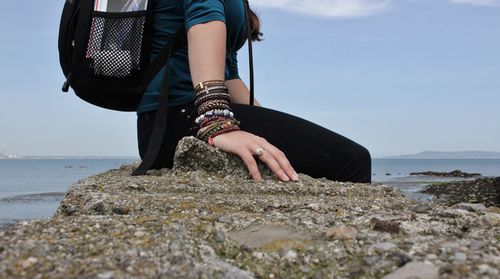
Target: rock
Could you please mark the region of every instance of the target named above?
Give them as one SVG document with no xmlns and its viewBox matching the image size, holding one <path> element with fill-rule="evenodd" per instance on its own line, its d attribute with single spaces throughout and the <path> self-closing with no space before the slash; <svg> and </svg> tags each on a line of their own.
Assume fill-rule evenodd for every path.
<svg viewBox="0 0 500 279">
<path fill-rule="evenodd" d="M 500 226 L 500 214 L 496 213 L 488 212 L 480 218 L 481 223 L 486 226 Z"/>
<path fill-rule="evenodd" d="M 226 240 L 226 237 L 223 231 L 219 230 L 216 230 L 214 234 L 214 237 L 217 242 L 222 243 Z"/>
<path fill-rule="evenodd" d="M 107 279 L 114 278 L 115 275 L 113 271 L 109 271 L 107 272 L 101 273 L 97 275 L 97 278 L 100 279 Z"/>
<path fill-rule="evenodd" d="M 454 177 L 467 178 L 481 176 L 481 174 L 479 173 L 470 173 L 464 172 L 460 170 L 453 170 L 455 171 L 447 172 L 436 172 L 432 171 L 422 172 L 413 172 L 409 174 L 413 176 L 418 175 L 432 176 L 441 177 Z"/>
<path fill-rule="evenodd" d="M 365 256 L 363 259 L 363 261 L 367 264 L 371 266 L 372 265 L 373 265 L 380 260 L 380 257 L 378 256 Z"/>
<path fill-rule="evenodd" d="M 307 205 L 308 208 L 314 210 L 314 211 L 318 211 L 320 209 L 320 205 L 317 203 L 311 203 Z"/>
<path fill-rule="evenodd" d="M 129 214 L 130 210 L 128 208 L 120 207 L 114 207 L 112 210 L 113 213 L 120 215 L 125 215 Z"/>
<path fill-rule="evenodd" d="M 223 215 L 218 218 L 218 222 L 226 224 L 230 224 L 234 221 L 233 220 L 230 216 Z"/>
<path fill-rule="evenodd" d="M 456 209 L 454 212 L 459 216 L 469 215 L 471 214 L 470 211 L 462 209 Z"/>
<path fill-rule="evenodd" d="M 463 210 L 469 211 L 470 212 L 474 212 L 479 214 L 483 214 L 486 212 L 486 208 L 485 205 L 481 204 L 473 203 L 460 203 L 456 205 L 456 208 Z"/>
<path fill-rule="evenodd" d="M 485 178 L 480 178 L 473 180 L 450 181 L 448 182 L 431 184 L 425 187 L 421 192 L 424 193 L 434 195 L 433 202 L 434 202 L 451 206 L 461 203 L 468 203 L 483 204 L 487 207 L 500 207 L 500 177 L 487 177 Z"/>
<path fill-rule="evenodd" d="M 355 239 L 358 233 L 356 229 L 352 227 L 347 227 L 344 226 L 340 227 L 336 227 L 328 230 L 325 234 L 326 238 L 336 240 L 348 240 Z"/>
<path fill-rule="evenodd" d="M 146 190 L 144 186 L 133 183 L 131 183 L 128 185 L 130 189 L 137 190 L 135 191 L 145 192 Z"/>
<path fill-rule="evenodd" d="M 71 216 L 75 214 L 78 210 L 74 208 L 70 207 L 66 208 L 63 211 L 66 216 Z"/>
<path fill-rule="evenodd" d="M 421 203 L 422 204 L 419 204 L 412 208 L 413 211 L 417 213 L 426 213 L 432 208 L 429 205 Z"/>
<path fill-rule="evenodd" d="M 282 251 L 281 256 L 282 258 L 288 261 L 295 261 L 297 258 L 297 254 L 294 250 L 287 248 L 286 248 Z"/>
<path fill-rule="evenodd" d="M 466 254 L 460 252 L 456 252 L 453 256 L 453 259 L 458 262 L 465 262 L 467 258 Z"/>
<path fill-rule="evenodd" d="M 377 218 L 372 218 L 370 222 L 373 223 L 373 229 L 379 231 L 393 233 L 391 234 L 396 234 L 400 232 L 400 224 L 396 222 L 392 221 L 387 221 L 381 220 Z"/>
<path fill-rule="evenodd" d="M 469 249 L 475 251 L 473 250 L 478 250 L 483 248 L 485 245 L 486 244 L 482 241 L 479 241 L 474 239 L 470 241 Z"/>
<path fill-rule="evenodd" d="M 233 232 L 229 232 L 229 237 L 237 242 L 241 245 L 245 245 L 251 248 L 261 248 L 267 245 L 272 251 L 282 245 L 286 247 L 294 245 L 295 241 L 300 242 L 311 239 L 312 237 L 305 233 L 295 231 L 290 228 L 284 226 L 270 225 L 258 225 L 254 226 L 251 226 L 243 230 Z M 273 247 L 273 243 L 277 245 L 277 247 Z"/>
<path fill-rule="evenodd" d="M 210 146 L 204 142 L 192 136 L 190 137 L 186 137 L 180 140 L 176 148 L 174 159 L 174 170 L 183 171 L 198 171 L 203 170 L 209 173 L 224 174 L 230 174 L 233 176 L 250 178 L 247 167 L 244 165 L 239 157 L 233 154 L 229 154 Z M 259 160 L 257 160 L 259 170 L 263 179 L 274 179 L 274 174 Z"/>
<path fill-rule="evenodd" d="M 482 264 L 478 266 L 478 271 L 479 269 L 480 274 L 487 275 L 496 276 L 500 273 L 498 269 L 495 269 L 490 266 L 486 264 Z"/>
<path fill-rule="evenodd" d="M 383 277 L 383 279 L 439 279 L 439 271 L 437 267 L 432 264 L 428 263 L 418 262 L 409 262 L 409 263 L 389 274 Z"/>
<path fill-rule="evenodd" d="M 94 214 L 96 214 L 101 215 L 105 213 L 105 209 L 103 201 L 98 201 L 91 205 L 90 210 L 94 212 Z"/>
<path fill-rule="evenodd" d="M 398 249 L 398 248 L 394 243 L 386 242 L 378 242 L 380 243 L 376 243 L 370 246 L 369 250 L 372 250 L 381 252 L 385 252 Z"/>
<path fill-rule="evenodd" d="M 490 205 L 487 212 L 480 217 L 475 213 L 434 203 L 425 203 L 429 208 L 419 207 L 393 187 L 375 184 L 360 184 L 316 179 L 301 173 L 300 182 L 283 183 L 270 176 L 257 184 L 242 173 L 247 170 L 240 160 L 198 141 L 187 139 L 178 150 L 184 158 L 176 162 L 176 169 L 153 170 L 144 176 L 130 176 L 138 164 L 129 165 L 84 179 L 72 185 L 53 218 L 20 222 L 0 230 L 0 278 L 67 278 L 83 276 L 90 278 L 279 278 L 380 278 L 394 270 L 392 277 L 410 270 L 405 274 L 428 276 L 439 267 L 442 278 L 497 278 L 500 226 L 493 226 L 499 211 Z M 342 239 L 351 241 L 329 241 L 328 237 Z M 432 261 L 435 266 L 420 263 L 424 260 Z M 79 210 L 68 215 L 68 207 Z M 218 167 L 208 166 L 213 161 Z"/>
</svg>

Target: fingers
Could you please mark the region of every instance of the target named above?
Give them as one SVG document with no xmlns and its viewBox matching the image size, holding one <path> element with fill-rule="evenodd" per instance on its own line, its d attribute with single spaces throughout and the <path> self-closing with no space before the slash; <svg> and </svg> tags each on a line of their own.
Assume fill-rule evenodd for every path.
<svg viewBox="0 0 500 279">
<path fill-rule="evenodd" d="M 284 172 L 280 165 L 275 159 L 271 153 L 264 151 L 264 153 L 258 157 L 273 171 L 274 174 L 282 180 L 286 182 L 290 180 L 289 176 Z"/>
<path fill-rule="evenodd" d="M 294 181 L 298 181 L 298 176 L 283 152 L 268 142 L 263 138 L 259 137 L 259 141 L 262 146 L 267 152 L 264 152 L 264 154 L 267 153 L 272 156 L 274 162 L 277 162 L 278 166 L 276 166 L 280 169 L 278 172 L 273 170 L 279 177 L 283 177 L 279 173 L 283 172 L 286 176 Z M 268 157 L 266 160 L 271 161 Z M 269 164 L 267 165 L 271 168 Z M 265 158 L 260 158 L 263 159 Z"/>
<path fill-rule="evenodd" d="M 254 155 L 256 155 L 258 149 L 262 149 L 263 151 L 258 158 L 268 166 L 277 177 L 283 181 L 298 181 L 298 176 L 283 152 L 268 142 L 264 138 L 242 131 L 234 131 L 214 137 L 213 141 L 214 145 L 224 151 L 236 154 L 242 159 L 248 169 L 250 174 L 254 180 L 258 181 L 262 180 Z"/>
<path fill-rule="evenodd" d="M 238 154 L 242 159 L 247 167 L 252 177 L 255 181 L 260 181 L 263 179 L 262 178 L 258 169 L 257 164 L 254 158 L 251 153 L 247 150 Z"/>
</svg>

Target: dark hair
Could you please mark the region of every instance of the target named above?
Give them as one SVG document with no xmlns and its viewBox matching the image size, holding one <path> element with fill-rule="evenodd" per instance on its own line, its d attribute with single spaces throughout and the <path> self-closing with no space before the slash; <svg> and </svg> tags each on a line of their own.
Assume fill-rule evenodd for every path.
<svg viewBox="0 0 500 279">
<path fill-rule="evenodd" d="M 246 3 L 248 7 L 249 11 L 249 17 L 251 28 L 251 39 L 254 41 L 260 41 L 264 40 L 262 39 L 263 33 L 260 32 L 260 26 L 261 24 L 259 19 L 256 13 L 250 8 L 249 2 L 250 1 L 246 0 Z"/>
</svg>

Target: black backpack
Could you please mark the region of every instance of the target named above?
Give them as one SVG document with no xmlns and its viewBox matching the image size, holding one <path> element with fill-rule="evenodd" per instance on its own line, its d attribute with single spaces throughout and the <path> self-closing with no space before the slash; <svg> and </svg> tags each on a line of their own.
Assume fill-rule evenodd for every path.
<svg viewBox="0 0 500 279">
<path fill-rule="evenodd" d="M 61 66 L 66 79 L 61 91 L 68 92 L 70 86 L 77 96 L 89 103 L 103 108 L 120 111 L 135 111 L 147 86 L 156 75 L 167 63 L 172 53 L 187 43 L 186 33 L 182 23 L 170 43 L 150 62 L 149 49 L 151 38 L 153 19 L 153 11 L 156 0 L 66 0 L 63 10 L 60 26 L 58 46 Z M 132 175 L 143 175 L 151 168 L 158 154 L 166 129 L 169 72 L 165 71 L 162 81 L 159 99 L 159 105 L 156 115 L 155 124 L 146 153 L 140 166 L 134 171 Z M 247 22 L 250 71 L 250 103 L 253 104 L 254 95 L 253 84 L 253 59 L 247 1 L 243 0 L 246 11 Z"/>
</svg>

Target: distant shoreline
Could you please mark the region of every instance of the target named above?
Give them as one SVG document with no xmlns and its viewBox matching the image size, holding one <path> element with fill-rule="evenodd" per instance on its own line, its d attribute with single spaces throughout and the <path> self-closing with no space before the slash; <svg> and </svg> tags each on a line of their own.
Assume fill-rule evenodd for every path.
<svg viewBox="0 0 500 279">
<path fill-rule="evenodd" d="M 26 157 L 6 158 L 0 158 L 0 160 L 87 160 L 104 159 L 108 159 L 133 160 L 137 160 L 141 159 L 139 157 L 129 156 L 75 156 L 43 156 L 24 156 Z"/>
<path fill-rule="evenodd" d="M 472 160 L 489 159 L 500 159 L 500 152 L 484 151 L 452 151 L 448 152 L 440 151 L 424 151 L 419 153 L 413 154 L 404 155 L 386 156 L 380 158 L 385 159 L 468 159 Z"/>
<path fill-rule="evenodd" d="M 500 160 L 500 158 L 428 158 L 408 157 L 373 157 L 372 160 Z"/>
</svg>

